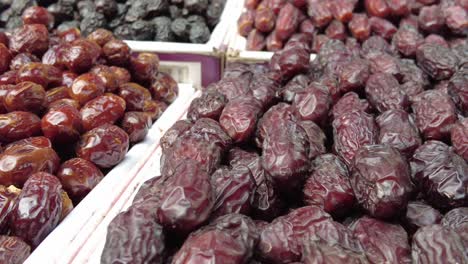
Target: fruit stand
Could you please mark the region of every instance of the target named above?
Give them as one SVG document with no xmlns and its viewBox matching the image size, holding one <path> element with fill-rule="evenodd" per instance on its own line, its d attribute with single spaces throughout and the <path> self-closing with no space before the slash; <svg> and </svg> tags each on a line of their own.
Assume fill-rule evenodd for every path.
<svg viewBox="0 0 468 264">
<path fill-rule="evenodd" d="M 461 0 L 80 0 L 0 1 L 0 263 L 133 263 L 216 263 L 468 263 L 468 2 Z"/>
</svg>

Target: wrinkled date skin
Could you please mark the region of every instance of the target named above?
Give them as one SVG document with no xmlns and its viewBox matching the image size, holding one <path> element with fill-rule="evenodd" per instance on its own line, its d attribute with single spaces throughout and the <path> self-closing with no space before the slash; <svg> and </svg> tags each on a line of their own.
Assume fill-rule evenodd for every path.
<svg viewBox="0 0 468 264">
<path fill-rule="evenodd" d="M 383 112 L 390 109 L 400 109 L 405 110 L 408 108 L 409 104 L 408 98 L 404 92 L 400 89 L 398 81 L 391 75 L 383 73 L 375 73 L 369 77 L 365 89 L 367 97 L 372 106 L 378 110 L 379 112 Z"/>
<path fill-rule="evenodd" d="M 461 120 L 452 127 L 451 132 L 451 139 L 452 145 L 456 153 L 462 157 L 468 162 L 468 118 L 464 118 Z"/>
<path fill-rule="evenodd" d="M 79 157 L 90 161 L 102 168 L 109 168 L 115 166 L 123 160 L 129 148 L 129 137 L 122 129 L 114 125 L 106 124 L 95 128 L 83 134 L 79 142 L 77 143 L 76 154 Z"/>
<path fill-rule="evenodd" d="M 230 170 L 226 168 L 220 168 L 210 177 L 215 195 L 215 203 L 212 216 L 213 218 L 232 213 L 240 213 L 245 215 L 249 215 L 255 186 L 255 181 L 248 167 L 242 166 L 237 166 Z"/>
<path fill-rule="evenodd" d="M 68 94 L 69 87 L 65 86 L 58 86 L 60 87 L 53 88 L 46 91 L 45 97 L 44 106 L 48 107 L 49 106 L 54 102 L 61 99 L 69 99 L 69 92 Z"/>
<path fill-rule="evenodd" d="M 450 78 L 455 72 L 458 64 L 458 59 L 454 53 L 450 49 L 436 44 L 430 43 L 419 46 L 416 52 L 416 56 L 418 65 L 430 76 L 436 80 L 442 80 Z"/>
<path fill-rule="evenodd" d="M 298 119 L 303 120 L 307 120 L 312 121 L 318 124 L 323 124 L 327 121 L 328 113 L 329 108 L 331 103 L 331 99 L 327 89 L 319 84 L 314 83 L 305 89 L 296 93 L 292 106 L 293 110 L 295 114 Z"/>
<path fill-rule="evenodd" d="M 336 119 L 342 115 L 351 112 L 355 111 L 359 111 L 368 112 L 369 110 L 369 104 L 367 100 L 365 99 L 360 99 L 358 95 L 357 94 L 353 92 L 349 92 L 344 95 L 334 104 L 331 110 L 331 114 L 334 120 L 335 119 Z"/>
<path fill-rule="evenodd" d="M 269 135 L 275 132 L 278 124 L 284 120 L 297 121 L 296 117 L 294 116 L 292 106 L 286 103 L 280 103 L 271 107 L 262 117 L 259 121 L 257 125 L 257 129 L 256 134 L 255 141 L 258 147 L 261 148 L 263 144 L 265 138 Z"/>
<path fill-rule="evenodd" d="M 21 239 L 21 238 L 13 236 L 9 236 L 1 235 L 0 238 L 0 250 L 3 254 L 0 254 L 0 262 L 4 263 L 15 264 L 21 264 L 29 257 L 31 250 L 30 246 Z"/>
<path fill-rule="evenodd" d="M 92 68 L 91 68 L 90 72 L 98 76 L 104 84 L 105 86 L 106 92 L 115 92 L 119 87 L 119 81 L 116 74 L 111 68 L 111 67 L 104 65 L 97 65 Z"/>
<path fill-rule="evenodd" d="M 460 207 L 451 210 L 444 215 L 441 222 L 443 226 L 448 227 L 458 232 L 458 233 L 464 240 L 465 245 L 468 241 L 468 207 Z"/>
<path fill-rule="evenodd" d="M 20 194 L 16 205 L 11 214 L 10 225 L 13 235 L 20 237 L 34 248 L 38 246 L 42 241 L 56 226 L 59 222 L 62 211 L 63 202 L 62 197 L 62 186 L 58 178 L 48 173 L 40 172 L 32 175 L 26 182 Z"/>
<path fill-rule="evenodd" d="M 157 74 L 159 66 L 159 58 L 156 54 L 150 53 L 140 53 L 130 58 L 130 68 L 132 72 L 132 75 L 134 79 L 141 83 L 146 83 L 150 82 L 153 76 Z"/>
<path fill-rule="evenodd" d="M 290 192 L 300 184 L 302 183 L 304 177 L 310 166 L 309 153 L 309 143 L 305 130 L 296 123 L 291 121 L 284 121 L 276 124 L 283 129 L 274 131 L 263 140 L 263 151 L 261 159 L 263 168 L 271 175 L 275 183 L 280 189 L 286 193 Z"/>
<path fill-rule="evenodd" d="M 179 164 L 187 162 L 187 160 L 193 160 L 197 162 L 201 168 L 210 174 L 218 167 L 221 161 L 222 150 L 221 147 L 213 142 L 209 142 L 201 135 L 192 134 L 189 132 L 181 136 L 180 135 L 168 150 L 161 156 L 161 172 L 163 176 L 168 176 L 172 175 Z"/>
<path fill-rule="evenodd" d="M 102 81 L 100 77 L 92 73 L 86 73 L 81 75 L 74 80 L 72 85 L 69 91 L 70 98 L 78 101 L 82 105 L 91 100 L 101 95 L 105 92 L 105 85 Z"/>
<path fill-rule="evenodd" d="M 304 237 L 308 232 L 323 228 L 324 223 L 331 221 L 331 217 L 317 206 L 306 206 L 292 211 L 288 214 L 277 218 L 262 230 L 259 243 L 257 247 L 258 253 L 262 260 L 264 260 L 269 263 L 288 263 L 296 261 L 300 261 L 302 254 L 302 246 Z"/>
<path fill-rule="evenodd" d="M 406 215 L 402 217 L 402 223 L 407 231 L 410 235 L 414 234 L 418 229 L 422 227 L 440 223 L 442 219 L 442 215 L 439 211 L 422 201 L 409 201 L 407 208 Z"/>
<path fill-rule="evenodd" d="M 199 166 L 197 162 L 188 160 L 176 167 L 174 172 L 167 180 L 161 190 L 161 205 L 156 212 L 160 223 L 169 230 L 181 235 L 185 235 L 192 231 L 205 222 L 209 217 L 214 205 L 214 195 L 208 174 Z"/>
<path fill-rule="evenodd" d="M 19 111 L 15 111 L 7 114 L 0 115 L 0 141 L 7 143 L 26 138 L 39 135 L 41 132 L 41 128 L 40 121 L 39 117 L 32 113 L 28 112 Z"/>
<path fill-rule="evenodd" d="M 46 93 L 44 89 L 41 85 L 36 84 L 32 82 L 22 82 L 19 83 L 11 89 L 9 91 L 6 95 L 3 103 L 5 107 L 9 112 L 18 111 L 25 111 L 35 113 L 37 114 L 40 113 L 43 107 L 45 100 Z"/>
<path fill-rule="evenodd" d="M 215 144 L 220 146 L 223 151 L 228 149 L 232 144 L 232 140 L 227 133 L 223 130 L 218 122 L 212 119 L 207 118 L 203 118 L 196 121 L 189 131 L 192 133 L 201 136 L 208 141 Z"/>
<path fill-rule="evenodd" d="M 228 101 L 226 97 L 222 94 L 216 91 L 209 91 L 204 93 L 199 97 L 192 101 L 188 110 L 187 116 L 190 120 L 195 121 L 201 118 L 210 118 L 218 121 L 220 117 L 222 112 Z"/>
<path fill-rule="evenodd" d="M 14 188 L 7 188 L 4 186 L 0 186 L 0 228 L 1 232 L 5 232 L 5 230 L 7 230 L 9 218 L 11 212 L 14 207 L 17 198 L 19 194 L 20 190 L 15 188 L 16 187 L 12 186 Z"/>
<path fill-rule="evenodd" d="M 350 229 L 337 222 L 329 221 L 325 221 L 322 226 L 317 226 L 318 231 L 311 230 L 304 235 L 304 240 L 302 262 L 300 262 L 305 264 L 318 263 L 336 263 L 338 264 L 353 263 L 359 264 L 364 263 L 368 263 L 365 253 L 358 239 L 354 237 Z"/>
<path fill-rule="evenodd" d="M 332 154 L 326 154 L 319 156 L 314 160 L 312 165 L 314 172 L 307 180 L 303 188 L 304 203 L 308 205 L 316 205 L 322 208 L 326 212 L 334 216 L 343 216 L 351 210 L 352 210 L 355 204 L 355 197 L 349 178 L 349 173 L 345 164 L 340 159 L 340 158 Z"/>
<path fill-rule="evenodd" d="M 229 214 L 216 220 L 211 224 L 191 234 L 184 243 L 180 249 L 172 259 L 172 263 L 179 264 L 200 262 L 207 263 L 247 263 L 254 251 L 254 246 L 258 240 L 255 224 L 251 219 L 245 216 L 237 214 Z"/>
<path fill-rule="evenodd" d="M 355 111 L 353 112 L 345 113 L 333 121 L 332 126 L 333 124 L 334 152 L 344 160 L 347 165 L 351 165 L 355 155 L 359 148 L 366 145 L 377 143 L 378 130 L 375 122 L 373 116 L 361 111 Z"/>
<path fill-rule="evenodd" d="M 75 203 L 76 204 L 84 198 L 104 177 L 103 173 L 94 164 L 89 161 L 79 158 L 73 158 L 63 163 L 58 170 L 57 175 L 63 186 L 63 188 Z"/>
<path fill-rule="evenodd" d="M 276 22 L 276 34 L 281 40 L 285 40 L 289 38 L 296 30 L 299 24 L 300 10 L 290 3 L 286 3 L 281 9 L 278 15 Z"/>
<path fill-rule="evenodd" d="M 163 263 L 166 246 L 164 241 L 165 237 L 162 226 L 158 223 L 152 214 L 145 208 L 140 208 L 137 204 L 132 206 L 126 211 L 121 213 L 115 217 L 109 225 L 107 231 L 107 237 L 103 252 L 101 256 L 101 262 L 106 264 L 117 263 L 124 261 L 127 263 L 143 263 L 147 264 L 152 263 Z"/>
<path fill-rule="evenodd" d="M 104 124 L 114 124 L 115 122 L 123 117 L 126 108 L 126 104 L 124 99 L 116 95 L 110 93 L 98 97 L 86 103 L 80 110 L 81 118 L 84 130 L 88 131 Z"/>
<path fill-rule="evenodd" d="M 275 219 L 282 210 L 283 205 L 281 200 L 277 195 L 270 175 L 262 168 L 260 156 L 257 153 L 244 151 L 238 148 L 234 148 L 229 151 L 229 162 L 232 167 L 243 166 L 247 166 L 250 170 L 254 178 L 256 187 L 252 203 L 252 213 L 256 218 L 265 219 Z"/>
<path fill-rule="evenodd" d="M 308 69 L 310 57 L 308 52 L 302 47 L 298 47 L 294 46 L 283 50 L 274 54 L 270 62 L 271 69 L 280 73 L 284 80 L 288 80 L 298 74 L 303 73 Z"/>
<path fill-rule="evenodd" d="M 371 216 L 384 219 L 391 218 L 396 216 L 405 209 L 411 194 L 413 190 L 413 186 L 411 182 L 409 165 L 397 149 L 391 147 L 386 145 L 368 145 L 359 149 L 355 156 L 350 180 L 358 202 Z"/>
<path fill-rule="evenodd" d="M 62 78 L 62 71 L 54 66 L 50 65 L 43 64 L 39 62 L 32 62 L 24 65 L 18 69 L 17 76 L 17 83 L 29 81 L 40 85 L 45 88 L 50 87 L 54 87 L 61 84 Z"/>
<path fill-rule="evenodd" d="M 47 28 L 43 25 L 37 24 L 30 25 L 25 25 L 21 27 L 14 30 L 9 39 L 9 47 L 13 52 L 18 53 L 29 53 L 33 54 L 37 56 L 41 56 L 48 49 L 49 41 L 49 36 Z"/>
<path fill-rule="evenodd" d="M 41 121 L 41 126 L 44 136 L 48 138 L 55 143 L 66 143 L 75 142 L 80 139 L 80 137 L 82 130 L 82 122 L 80 113 L 75 107 L 68 105 L 64 105 L 62 106 L 58 106 L 53 109 L 49 110 L 43 117 Z"/>
<path fill-rule="evenodd" d="M 413 263 L 463 263 L 467 261 L 466 248 L 463 243 L 462 237 L 454 230 L 448 228 L 441 225 L 430 225 L 432 226 L 421 227 L 414 235 L 412 241 L 412 257 Z"/>
<path fill-rule="evenodd" d="M 408 242 L 408 236 L 405 230 L 401 226 L 384 222 L 367 216 L 360 218 L 351 224 L 350 228 L 353 232 L 354 236 L 359 240 L 365 252 L 370 263 L 411 263 L 411 248 Z"/>
<path fill-rule="evenodd" d="M 143 141 L 148 133 L 148 132 L 152 125 L 152 120 L 150 116 L 146 113 L 142 112 L 130 111 L 131 112 L 126 112 L 122 119 L 121 124 L 122 129 L 126 132 L 129 136 L 130 143 L 137 143 Z"/>
<path fill-rule="evenodd" d="M 164 154 L 175 142 L 176 142 L 178 137 L 181 136 L 192 127 L 193 124 L 190 121 L 186 120 L 180 120 L 176 122 L 175 122 L 173 126 L 168 130 L 166 132 L 162 137 L 160 141 L 161 146 Z"/>
<path fill-rule="evenodd" d="M 403 154 L 410 158 L 413 153 L 422 143 L 419 133 L 412 116 L 403 110 L 393 109 L 395 110 L 388 110 L 377 117 L 376 121 L 379 128 L 379 143 L 389 145 L 398 149 Z"/>
<path fill-rule="evenodd" d="M 177 82 L 169 74 L 162 72 L 158 72 L 154 78 L 149 89 L 152 95 L 154 100 L 161 100 L 169 104 L 173 102 L 176 98 L 178 94 L 179 90 Z"/>
<path fill-rule="evenodd" d="M 259 103 L 255 98 L 249 96 L 246 96 L 235 99 L 228 102 L 222 112 L 220 118 L 220 125 L 236 143 L 245 142 L 250 139 L 254 132 L 257 121 L 261 112 L 261 107 Z"/>
<path fill-rule="evenodd" d="M 468 179 L 468 166 L 465 160 L 453 152 L 453 149 L 444 143 L 439 141 L 432 141 L 427 141 L 416 150 L 410 161 L 412 173 L 413 182 L 417 185 L 427 201 L 438 209 L 447 210 L 466 205 L 468 197 L 466 190 Z"/>
<path fill-rule="evenodd" d="M 51 147 L 51 143 L 47 138 L 41 137 L 34 138 L 30 138 L 18 141 L 6 146 L 4 151 L 0 155 L 0 184 L 6 186 L 13 185 L 21 187 L 29 177 L 31 175 L 37 172 L 42 172 L 55 173 L 60 164 L 60 159 L 55 151 Z"/>
<path fill-rule="evenodd" d="M 319 155 L 326 153 L 326 148 L 325 144 L 327 139 L 325 134 L 318 125 L 311 121 L 302 121 L 298 124 L 305 130 L 309 143 L 309 157 L 311 160 L 318 156 Z"/>
<path fill-rule="evenodd" d="M 413 100 L 412 107 L 416 117 L 416 123 L 420 131 L 426 140 L 430 140 L 428 139 L 443 140 L 449 138 L 451 126 L 457 121 L 456 108 L 453 102 L 449 96 L 441 91 L 429 90 L 420 94 Z"/>
<path fill-rule="evenodd" d="M 143 111 L 145 101 L 151 100 L 151 94 L 149 90 L 136 83 L 128 83 L 120 85 L 119 90 L 119 96 L 125 100 L 127 109 L 130 111 Z"/>
</svg>

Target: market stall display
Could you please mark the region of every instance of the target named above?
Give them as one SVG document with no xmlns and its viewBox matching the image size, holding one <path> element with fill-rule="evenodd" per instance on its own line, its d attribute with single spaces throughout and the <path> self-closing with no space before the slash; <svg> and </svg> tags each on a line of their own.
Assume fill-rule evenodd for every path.
<svg viewBox="0 0 468 264">
<path fill-rule="evenodd" d="M 405 55 L 414 55 L 414 47 L 426 38 L 430 41 L 440 40 L 442 36 L 454 41 L 458 38 L 466 38 L 468 31 L 467 3 L 463 1 L 449 0 L 436 1 L 402 0 L 367 0 L 363 1 L 353 0 L 334 1 L 322 0 L 289 1 L 285 0 L 247 0 L 243 10 L 238 8 L 241 13 L 238 19 L 238 33 L 235 37 L 233 48 L 240 50 L 261 51 L 276 51 L 282 49 L 291 36 L 301 33 L 308 35 L 314 43 L 311 48 L 311 52 L 318 52 L 320 46 L 329 39 L 338 39 L 346 42 L 351 46 L 357 42 L 361 43 L 372 36 L 380 36 L 389 40 L 393 40 L 393 45 L 401 51 L 404 50 Z"/>
<path fill-rule="evenodd" d="M 83 35 L 87 35 L 99 28 L 105 28 L 113 32 L 117 38 L 128 40 L 145 40 L 171 42 L 206 43 L 210 38 L 211 33 L 218 23 L 227 0 L 206 0 L 184 1 L 160 0 L 155 1 L 147 0 L 123 1 L 109 0 L 79 1 L 60 0 L 56 1 L 1 1 L 0 6 L 1 13 L 0 26 L 10 30 L 22 25 L 21 16 L 28 16 L 28 12 L 32 9 L 39 8 L 49 12 L 55 18 L 47 25 L 51 28 L 56 28 L 61 31 L 73 28 L 79 28 Z"/>
<path fill-rule="evenodd" d="M 340 40 L 330 39 L 321 46 L 314 61 L 308 62 L 311 43 L 308 38 L 298 38 L 288 42 L 283 50 L 276 52 L 269 63 L 249 65 L 236 63 L 227 68 L 221 81 L 210 85 L 199 98 L 191 102 L 186 120 L 177 121 L 161 140 L 160 175 L 144 183 L 127 209 L 120 212 L 107 227 L 107 237 L 100 259 L 100 263 L 111 263 L 124 259 L 138 263 L 191 263 L 201 260 L 216 263 L 313 263 L 318 260 L 322 263 L 421 263 L 466 262 L 466 221 L 468 166 L 464 149 L 467 141 L 466 112 L 467 56 L 458 48 L 467 44 L 459 40 L 451 47 L 428 41 L 416 47 L 415 56 L 408 56 L 394 47 L 382 36 L 372 36 L 361 44 L 350 47 Z M 461 219 L 452 226 L 442 218 Z"/>
<path fill-rule="evenodd" d="M 0 57 L 0 178 L 2 203 L 1 218 L 2 233 L 15 238 L 5 237 L 2 241 L 2 249 L 9 249 L 8 243 L 18 244 L 22 254 L 5 255 L 1 262 L 15 263 L 26 258 L 30 251 L 25 249 L 22 243 L 13 240 L 22 240 L 32 249 L 36 248 L 72 209 L 104 178 L 106 173 L 124 160 L 130 147 L 144 140 L 153 122 L 157 121 L 168 105 L 175 101 L 178 93 L 178 85 L 171 76 L 159 71 L 159 57 L 151 53 L 133 53 L 125 43 L 112 35 L 109 31 L 98 29 L 84 38 L 77 29 L 71 29 L 57 34 L 49 33 L 47 27 L 52 17 L 43 14 L 41 9 L 36 8 L 23 18 L 24 25 L 7 34 L 1 33 Z"/>
</svg>

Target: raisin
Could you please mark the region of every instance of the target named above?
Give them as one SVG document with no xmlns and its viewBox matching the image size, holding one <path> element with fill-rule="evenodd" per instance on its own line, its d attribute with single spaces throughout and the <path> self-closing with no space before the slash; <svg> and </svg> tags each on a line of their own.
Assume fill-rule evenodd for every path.
<svg viewBox="0 0 468 264">
<path fill-rule="evenodd" d="M 340 67 L 338 71 L 338 76 L 339 88 L 340 92 L 345 93 L 351 91 L 359 91 L 365 86 L 370 74 L 369 69 L 369 63 L 364 60 L 358 58 L 354 58 Z"/>
<path fill-rule="evenodd" d="M 401 226 L 384 222 L 379 220 L 365 216 L 360 218 L 351 224 L 350 228 L 353 232 L 354 236 L 359 240 L 364 249 L 368 260 L 372 263 L 381 263 L 385 262 L 394 263 L 411 263 L 411 248 L 408 242 L 408 236 L 405 230 Z"/>
<path fill-rule="evenodd" d="M 394 217 L 401 213 L 405 209 L 413 189 L 410 177 L 410 171 L 409 166 L 404 156 L 402 156 L 398 150 L 392 147 L 384 145 L 368 145 L 362 147 L 358 150 L 354 159 L 351 176 L 351 181 L 358 203 L 372 216 L 379 218 L 386 219 Z M 386 186 L 393 186 L 387 189 Z M 392 177 L 387 176 L 392 175 Z"/>
<path fill-rule="evenodd" d="M 10 226 L 12 230 L 12 234 L 23 239 L 35 249 L 55 227 L 59 223 L 63 204 L 62 195 L 62 186 L 57 178 L 51 174 L 40 172 L 32 175 L 26 182 L 18 198 L 18 202 L 12 212 Z"/>
<path fill-rule="evenodd" d="M 195 229 L 205 222 L 209 217 L 214 205 L 214 191 L 211 186 L 209 176 L 196 162 L 187 160 L 175 168 L 174 172 L 167 180 L 161 190 L 161 206 L 157 211 L 157 215 L 160 223 L 166 228 L 172 232 L 183 235 L 187 234 Z"/>
<path fill-rule="evenodd" d="M 457 104 L 462 113 L 468 114 L 468 64 L 465 64 L 458 69 L 458 70 L 452 77 L 449 81 L 448 86 L 449 93 L 453 99 Z"/>
</svg>

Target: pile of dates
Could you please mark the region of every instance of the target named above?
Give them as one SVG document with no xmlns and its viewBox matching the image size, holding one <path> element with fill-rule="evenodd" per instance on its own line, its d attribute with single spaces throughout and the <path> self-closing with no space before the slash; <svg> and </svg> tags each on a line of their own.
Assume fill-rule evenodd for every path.
<svg viewBox="0 0 468 264">
<path fill-rule="evenodd" d="M 87 35 L 99 28 L 104 28 L 112 31 L 117 38 L 131 40 L 169 41 L 197 43 L 205 43 L 209 40 L 211 33 L 219 21 L 227 0 L 134 0 L 130 1 L 120 0 L 12 0 L 0 1 L 0 26 L 10 30 L 22 25 L 22 17 L 29 7 L 38 5 L 46 8 L 55 18 L 47 25 L 51 28 L 56 28 L 61 31 L 71 28 L 79 28 L 83 35 Z"/>
<path fill-rule="evenodd" d="M 393 46 L 406 56 L 414 56 L 416 47 L 424 41 L 438 42 L 444 37 L 450 36 L 450 40 L 462 37 L 466 38 L 468 34 L 468 2 L 464 0 L 245 0 L 246 11 L 242 13 L 238 20 L 238 31 L 240 35 L 247 38 L 247 50 L 259 51 L 263 50 L 274 51 L 281 50 L 286 42 L 296 33 L 306 34 L 313 42 L 311 51 L 318 52 L 321 45 L 331 39 L 337 39 L 354 46 L 357 42 L 361 43 L 373 36 L 380 36 L 391 42 Z"/>
<path fill-rule="evenodd" d="M 426 39 L 421 36 L 414 46 L 409 37 L 420 33 L 409 25 L 396 31 L 392 44 L 384 36 L 374 35 L 360 43 L 330 39 L 321 46 L 315 59 L 310 62 L 311 39 L 305 34 L 296 34 L 286 42 L 284 49 L 275 53 L 268 65 L 230 64 L 224 74 L 222 80 L 207 87 L 199 98 L 192 101 L 185 120 L 178 121 L 162 138 L 161 175 L 144 183 L 127 211 L 120 213 L 108 227 L 107 240 L 101 258 L 102 263 L 401 263 L 467 263 L 468 227 L 468 46 L 466 38 L 448 41 L 434 35 Z M 367 1 L 384 4 L 391 1 Z M 415 53 L 407 53 L 413 47 Z"/>
<path fill-rule="evenodd" d="M 59 34 L 49 33 L 46 26 L 50 21 L 45 9 L 34 6 L 32 11 L 24 19 L 24 25 L 14 30 L 9 34 L 0 33 L 0 250 L 0 263 L 20 263 L 57 225 L 103 178 L 106 173 L 123 160 L 130 146 L 143 140 L 152 124 L 175 99 L 178 92 L 178 85 L 170 75 L 159 71 L 159 58 L 153 53 L 134 54 L 124 42 L 114 37 L 110 31 L 99 29 L 85 37 L 81 37 L 79 29 L 70 29 Z"/>
</svg>

